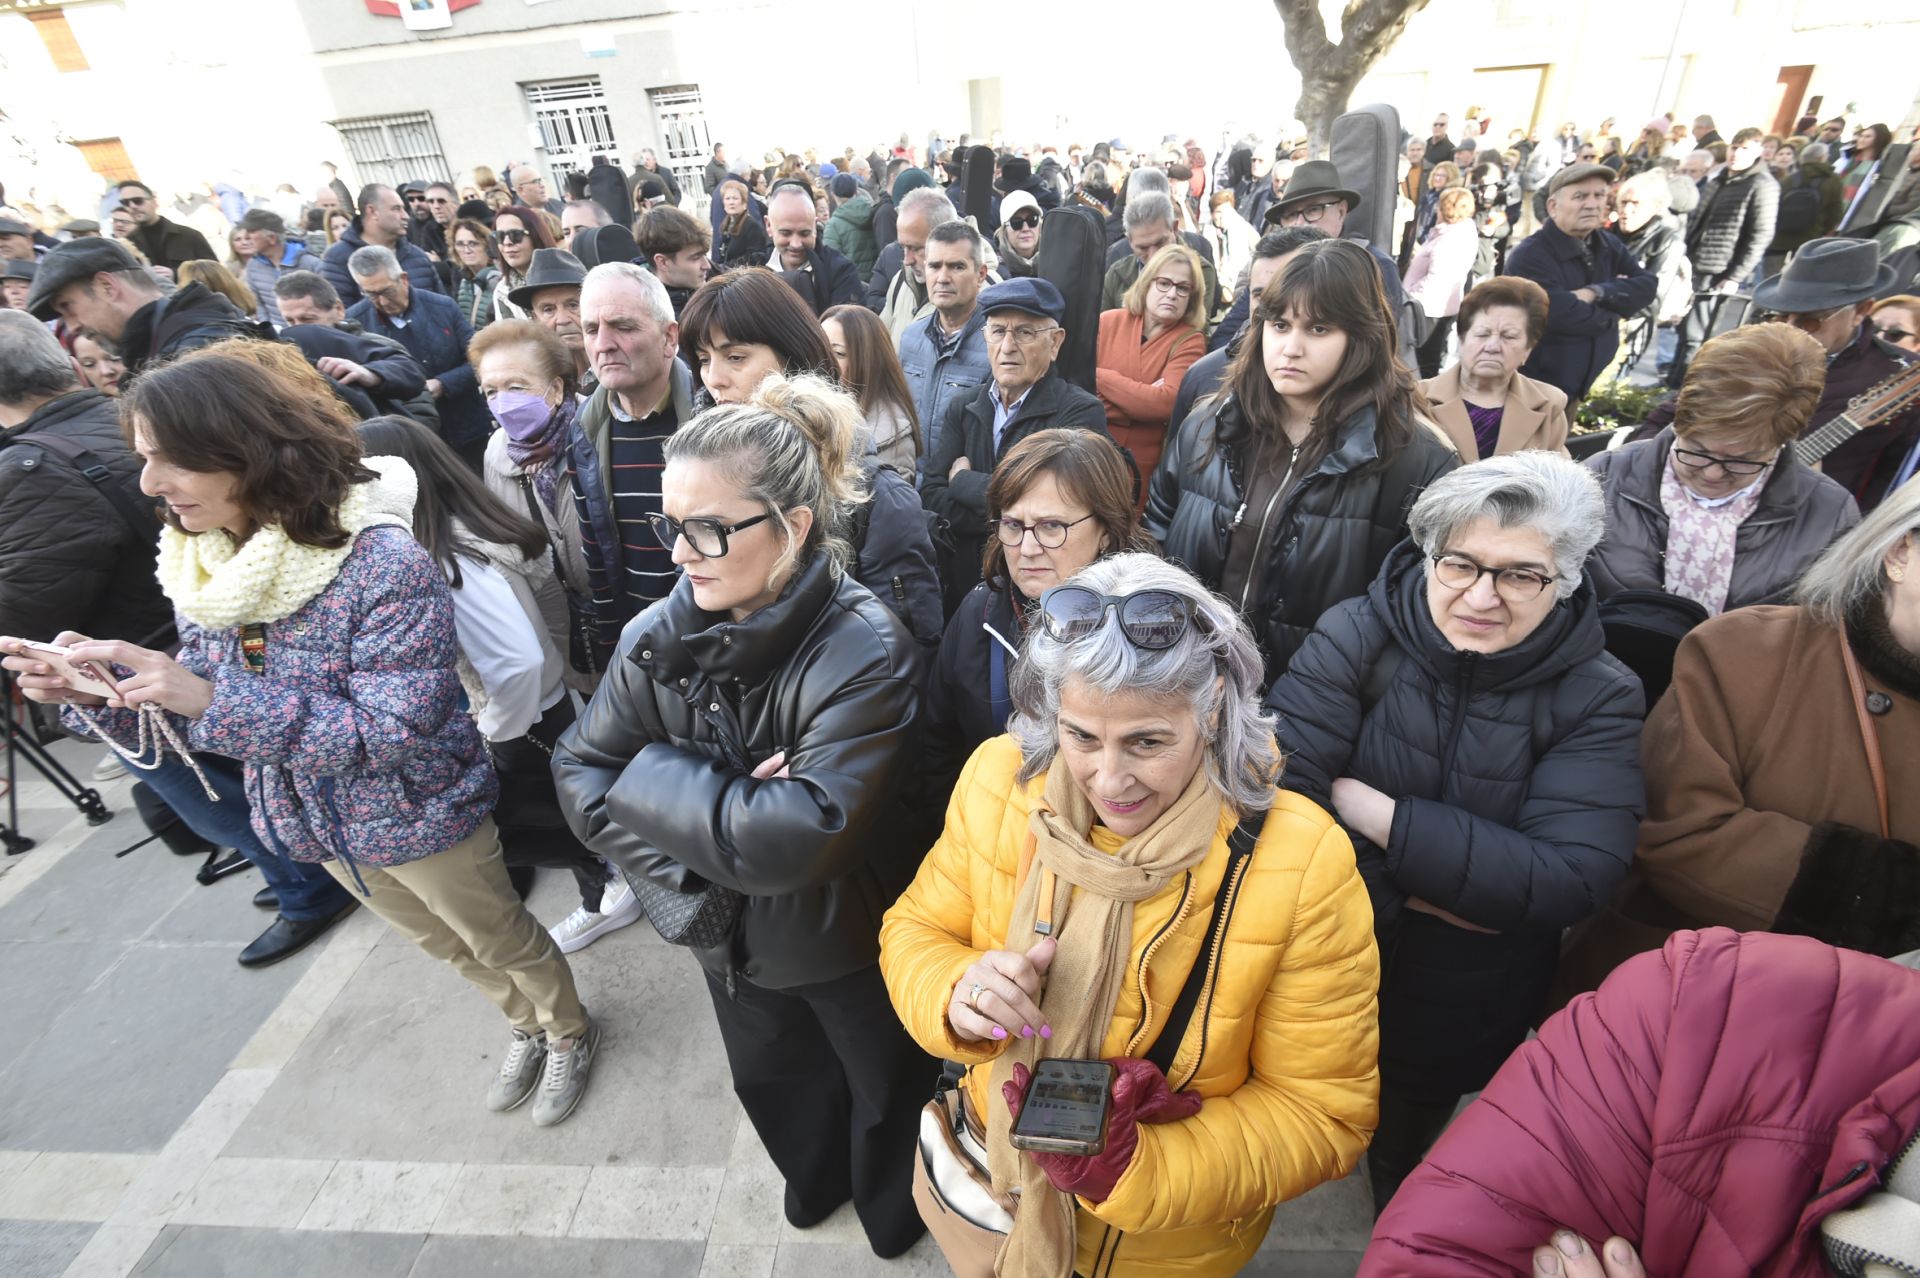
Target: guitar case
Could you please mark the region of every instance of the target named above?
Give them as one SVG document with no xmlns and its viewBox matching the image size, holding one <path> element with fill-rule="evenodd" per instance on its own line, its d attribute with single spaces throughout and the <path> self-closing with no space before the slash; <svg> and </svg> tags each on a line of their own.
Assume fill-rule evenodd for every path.
<svg viewBox="0 0 1920 1278">
<path fill-rule="evenodd" d="M 991 236 L 997 229 L 997 221 L 993 216 L 996 202 L 994 188 L 995 154 L 991 146 L 977 145 L 966 150 L 963 161 L 962 180 L 965 204 L 959 211 L 985 236 Z"/>
<path fill-rule="evenodd" d="M 1392 237 L 1401 131 L 1397 110 L 1389 104 L 1371 104 L 1346 112 L 1334 121 L 1330 134 L 1330 158 L 1344 184 L 1362 197 L 1359 207 L 1346 220 L 1346 238 L 1365 238 L 1376 248 L 1392 256 L 1395 250 Z"/>
<path fill-rule="evenodd" d="M 1065 301 L 1065 338 L 1055 369 L 1065 380 L 1090 392 L 1094 392 L 1097 337 L 1107 244 L 1104 220 L 1095 209 L 1068 203 L 1045 213 L 1040 247 L 1035 262 L 1035 275 L 1057 287 Z"/>
</svg>

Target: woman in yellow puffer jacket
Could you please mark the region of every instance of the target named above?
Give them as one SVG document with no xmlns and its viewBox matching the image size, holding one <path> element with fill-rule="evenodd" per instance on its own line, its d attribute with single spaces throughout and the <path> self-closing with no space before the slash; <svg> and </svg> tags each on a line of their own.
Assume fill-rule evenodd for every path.
<svg viewBox="0 0 1920 1278">
<path fill-rule="evenodd" d="M 1262 1243 L 1277 1204 L 1350 1171 L 1377 1121 L 1377 959 L 1370 907 L 1346 834 L 1322 808 L 1275 788 L 1281 761 L 1257 694 L 1263 662 L 1237 615 L 1183 571 L 1144 554 L 1109 557 L 1047 593 L 1014 678 L 1010 735 L 986 742 L 972 757 L 951 799 L 944 833 L 881 928 L 881 968 L 901 1020 L 924 1049 L 968 1067 L 963 1096 L 998 1193 L 1020 1192 L 1015 1225 L 1000 1253 L 1001 1278 L 1199 1278 L 1236 1273 Z M 1116 1066 L 1106 1151 L 1087 1158 L 1014 1151 L 1007 1135 L 1035 1060 L 1105 1058 Z M 1198 962 L 1205 982 L 1165 1074 L 1147 1058 Z"/>
</svg>

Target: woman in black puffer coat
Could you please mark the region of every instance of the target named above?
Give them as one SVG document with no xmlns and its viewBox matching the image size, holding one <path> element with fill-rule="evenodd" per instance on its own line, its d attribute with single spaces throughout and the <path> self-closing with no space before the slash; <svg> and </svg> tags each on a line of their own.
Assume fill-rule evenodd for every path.
<svg viewBox="0 0 1920 1278">
<path fill-rule="evenodd" d="M 1410 517 L 1412 539 L 1393 550 L 1367 595 L 1345 602 L 1323 619 L 1269 695 L 1287 762 L 1284 785 L 1333 809 L 1352 836 L 1373 903 L 1381 954 L 1381 1121 L 1368 1156 L 1377 1212 L 1437 1139 L 1463 1095 L 1483 1087 L 1545 1007 L 1563 931 L 1599 910 L 1628 870 L 1644 805 L 1638 741 L 1645 710 L 1639 680 L 1605 652 L 1596 598 L 1582 565 L 1605 528 L 1599 485 L 1576 463 L 1544 451 L 1493 457 L 1440 479 L 1420 498 Z"/>
<path fill-rule="evenodd" d="M 1424 418 L 1425 398 L 1412 374 L 1396 357 L 1397 337 L 1374 258 L 1353 241 L 1319 240 L 1299 249 L 1260 300 L 1232 365 L 1221 396 L 1200 403 L 1175 430 L 1151 479 L 1143 527 L 1166 554 L 1240 609 L 1263 648 L 1268 682 L 1276 679 L 1326 609 L 1365 591 L 1388 551 L 1406 535 L 1406 512 L 1422 488 L 1461 463 L 1450 442 Z"/>
<path fill-rule="evenodd" d="M 668 443 L 657 529 L 684 571 L 672 594 L 634 619 L 592 703 L 554 751 L 559 792 L 577 836 L 626 871 L 645 902 L 655 886 L 682 893 L 738 894 L 739 912 L 725 941 L 699 951 L 739 1098 L 786 1182 L 785 1215 L 798 1229 L 819 1223 L 851 1197 L 875 1253 L 889 1258 L 907 1251 L 924 1231 L 910 1194 L 919 1110 L 938 1067 L 909 1039 L 894 1014 L 877 965 L 880 918 L 916 873 L 924 845 L 909 838 L 899 781 L 912 756 L 920 711 L 919 648 L 902 623 L 846 573 L 845 507 L 861 498 L 852 454 L 859 408 L 823 379 L 772 375 L 745 404 L 716 406 L 679 428 Z"/>
</svg>

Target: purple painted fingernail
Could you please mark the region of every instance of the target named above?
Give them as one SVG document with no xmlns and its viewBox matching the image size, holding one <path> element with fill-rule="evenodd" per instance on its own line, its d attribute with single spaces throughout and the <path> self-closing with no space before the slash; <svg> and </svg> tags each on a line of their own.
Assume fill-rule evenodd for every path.
<svg viewBox="0 0 1920 1278">
<path fill-rule="evenodd" d="M 998 1025 L 994 1025 L 991 1029 L 991 1034 L 994 1039 L 999 1040 L 1004 1040 L 1007 1036 L 1007 1031 L 1002 1027 Z"/>
<path fill-rule="evenodd" d="M 1040 1036 L 1044 1039 L 1050 1039 L 1052 1036 L 1052 1031 L 1050 1025 L 1043 1025 L 1040 1031 Z"/>
<path fill-rule="evenodd" d="M 1034 1029 L 1029 1025 L 1023 1025 L 1021 1032 L 1021 1038 L 1030 1038 L 1034 1036 Z"/>
</svg>

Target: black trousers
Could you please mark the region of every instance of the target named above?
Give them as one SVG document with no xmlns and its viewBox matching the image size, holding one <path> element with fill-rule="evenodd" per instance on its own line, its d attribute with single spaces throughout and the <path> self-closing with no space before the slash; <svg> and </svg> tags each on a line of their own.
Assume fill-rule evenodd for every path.
<svg viewBox="0 0 1920 1278">
<path fill-rule="evenodd" d="M 1405 1089 L 1382 1083 L 1380 1121 L 1367 1152 L 1367 1169 L 1373 1196 L 1375 1219 L 1383 1212 L 1405 1178 L 1418 1166 L 1450 1124 L 1460 1097 L 1442 1103 L 1430 1096 L 1414 1095 Z"/>
<path fill-rule="evenodd" d="M 534 867 L 565 868 L 573 874 L 585 908 L 598 912 L 609 876 L 608 864 L 576 839 L 567 824 L 555 790 L 551 766 L 553 745 L 577 718 L 570 696 L 565 696 L 544 712 L 526 736 L 489 744 L 500 783 L 500 796 L 494 816 L 510 881 L 523 901 L 531 891 Z"/>
<path fill-rule="evenodd" d="M 809 1215 L 824 1216 L 850 1198 L 875 1253 L 887 1258 L 904 1253 L 925 1231 L 912 1198 L 912 1160 L 916 1156 L 919 1115 L 940 1070 L 901 1027 L 876 964 L 829 982 L 775 991 L 738 979 L 731 998 L 723 982 L 708 972 L 708 984 L 738 1097 L 792 1194 Z"/>
</svg>

